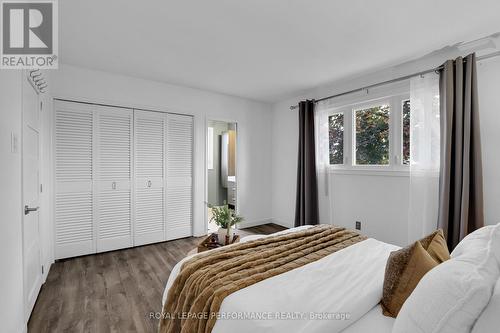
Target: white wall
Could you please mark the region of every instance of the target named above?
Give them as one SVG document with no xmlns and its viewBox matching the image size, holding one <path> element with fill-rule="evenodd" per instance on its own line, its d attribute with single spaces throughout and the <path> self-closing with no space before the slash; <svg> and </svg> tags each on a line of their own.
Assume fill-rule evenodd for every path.
<svg viewBox="0 0 500 333">
<path fill-rule="evenodd" d="M 22 241 L 22 226 L 21 177 L 21 134 L 22 100 L 22 71 L 10 70 L 2 70 L 0 78 L 0 203 L 0 323 L 2 332 L 21 332 L 24 328 L 23 274 Z M 18 149 L 16 153 L 11 152 L 11 133 L 18 137 Z"/>
<path fill-rule="evenodd" d="M 205 211 L 205 156 L 206 120 L 211 119 L 238 122 L 238 209 L 240 214 L 245 217 L 246 225 L 266 223 L 271 219 L 271 147 L 271 114 L 269 105 L 262 103 L 210 92 L 98 71 L 90 70 L 62 64 L 59 70 L 53 72 L 51 89 L 54 97 L 74 100 L 96 102 L 114 105 L 189 114 L 194 115 L 195 123 L 194 210 L 194 231 L 197 236 L 206 232 Z"/>
<path fill-rule="evenodd" d="M 479 63 L 478 68 L 478 81 L 479 101 L 483 165 L 484 191 L 485 219 L 485 223 L 490 224 L 495 224 L 500 222 L 500 150 L 499 146 L 500 142 L 500 58 L 496 57 Z"/>
<path fill-rule="evenodd" d="M 328 207 L 320 212 L 321 223 L 332 223 L 353 228 L 357 220 L 362 221 L 362 232 L 383 241 L 404 245 L 408 242 L 408 222 L 409 178 L 403 176 L 336 174 L 330 174 L 327 180 L 321 173 L 318 180 L 320 189 L 319 197 L 321 205 Z M 447 59 L 453 58 L 462 53 L 453 48 L 447 48 L 417 60 L 375 72 L 343 80 L 313 89 L 304 93 L 274 104 L 272 108 L 272 147 L 272 214 L 274 222 L 288 227 L 293 226 L 294 219 L 298 133 L 298 118 L 297 111 L 291 111 L 289 107 L 306 98 L 317 98 L 358 88 L 431 68 L 440 65 Z M 478 73 L 483 152 L 486 222 L 490 224 L 500 222 L 500 156 L 498 145 L 500 141 L 500 101 L 497 96 L 500 89 L 500 58 L 483 61 L 478 67 Z M 329 197 L 325 196 L 325 183 L 329 188 Z"/>
<path fill-rule="evenodd" d="M 405 245 L 408 233 L 407 221 L 409 197 L 409 176 L 384 176 L 341 174 L 332 174 L 330 183 L 331 203 L 332 208 L 329 222 L 349 228 L 355 228 L 355 221 L 362 221 L 362 233 L 380 240 L 399 245 Z"/>
</svg>

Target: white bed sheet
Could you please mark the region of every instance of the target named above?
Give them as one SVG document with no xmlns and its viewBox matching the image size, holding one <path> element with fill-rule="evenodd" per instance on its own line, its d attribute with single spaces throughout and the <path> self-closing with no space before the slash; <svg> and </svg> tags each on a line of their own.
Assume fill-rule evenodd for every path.
<svg viewBox="0 0 500 333">
<path fill-rule="evenodd" d="M 280 275 L 265 280 L 231 294 L 224 299 L 219 312 L 231 317 L 246 314 L 254 317 L 245 320 L 227 319 L 218 319 L 212 333 L 247 332 L 322 332 L 329 333 L 340 332 L 361 319 L 360 328 L 369 327 L 368 332 L 372 332 L 375 327 L 368 322 L 375 321 L 382 323 L 383 318 L 379 318 L 374 310 L 381 298 L 386 261 L 391 251 L 399 249 L 399 247 L 372 239 L 367 239 L 309 264 Z M 167 283 L 163 299 L 163 303 L 170 287 L 187 257 L 174 267 Z M 265 314 L 276 314 L 277 312 L 286 319 L 264 319 L 254 318 Z M 345 319 L 318 319 L 318 315 L 327 316 L 341 316 Z M 287 230 L 279 233 L 286 233 L 305 229 L 301 227 Z M 241 240 L 245 241 L 267 236 L 249 236 Z M 293 320 L 287 319 L 290 316 L 296 316 Z"/>
<path fill-rule="evenodd" d="M 395 320 L 395 318 L 384 316 L 382 313 L 382 309 L 380 305 L 377 305 L 371 310 L 351 325 L 342 331 L 342 333 L 391 333 Z"/>
</svg>

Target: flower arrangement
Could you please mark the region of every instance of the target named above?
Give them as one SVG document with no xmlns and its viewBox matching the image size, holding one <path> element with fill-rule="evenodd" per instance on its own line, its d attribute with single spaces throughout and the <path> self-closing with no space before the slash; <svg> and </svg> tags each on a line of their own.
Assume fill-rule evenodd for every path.
<svg viewBox="0 0 500 333">
<path fill-rule="evenodd" d="M 211 209 L 212 215 L 210 222 L 214 221 L 214 222 L 219 228 L 219 238 L 224 237 L 218 241 L 222 242 L 224 238 L 231 236 L 231 228 L 244 220 L 244 218 L 236 214 L 234 210 L 229 208 L 229 207 L 224 200 L 224 204 L 221 206 L 215 206 L 207 203 L 208 208 Z"/>
</svg>

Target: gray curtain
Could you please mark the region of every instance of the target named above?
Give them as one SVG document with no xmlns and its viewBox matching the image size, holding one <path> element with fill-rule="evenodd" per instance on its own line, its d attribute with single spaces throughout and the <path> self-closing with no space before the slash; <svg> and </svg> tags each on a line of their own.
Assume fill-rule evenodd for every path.
<svg viewBox="0 0 500 333">
<path fill-rule="evenodd" d="M 469 233 L 484 225 L 482 167 L 477 85 L 476 64 L 475 53 L 464 58 L 460 57 L 446 62 L 440 76 L 440 112 L 441 134 L 441 163 L 439 191 L 439 211 L 438 226 L 444 230 L 450 251 Z"/>
<path fill-rule="evenodd" d="M 295 226 L 319 224 L 318 194 L 316 170 L 315 143 L 314 114 L 315 103 L 311 100 L 299 102 L 299 133 L 298 156 L 297 179 L 296 205 L 295 216 Z"/>
</svg>

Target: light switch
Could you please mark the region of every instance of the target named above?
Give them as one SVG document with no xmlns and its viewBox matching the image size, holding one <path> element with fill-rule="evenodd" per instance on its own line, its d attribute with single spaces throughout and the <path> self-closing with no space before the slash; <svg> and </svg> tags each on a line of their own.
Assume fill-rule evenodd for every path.
<svg viewBox="0 0 500 333">
<path fill-rule="evenodd" d="M 11 152 L 14 153 L 18 153 L 19 147 L 18 148 L 19 144 L 18 135 L 16 133 L 12 132 L 11 135 Z"/>
</svg>

